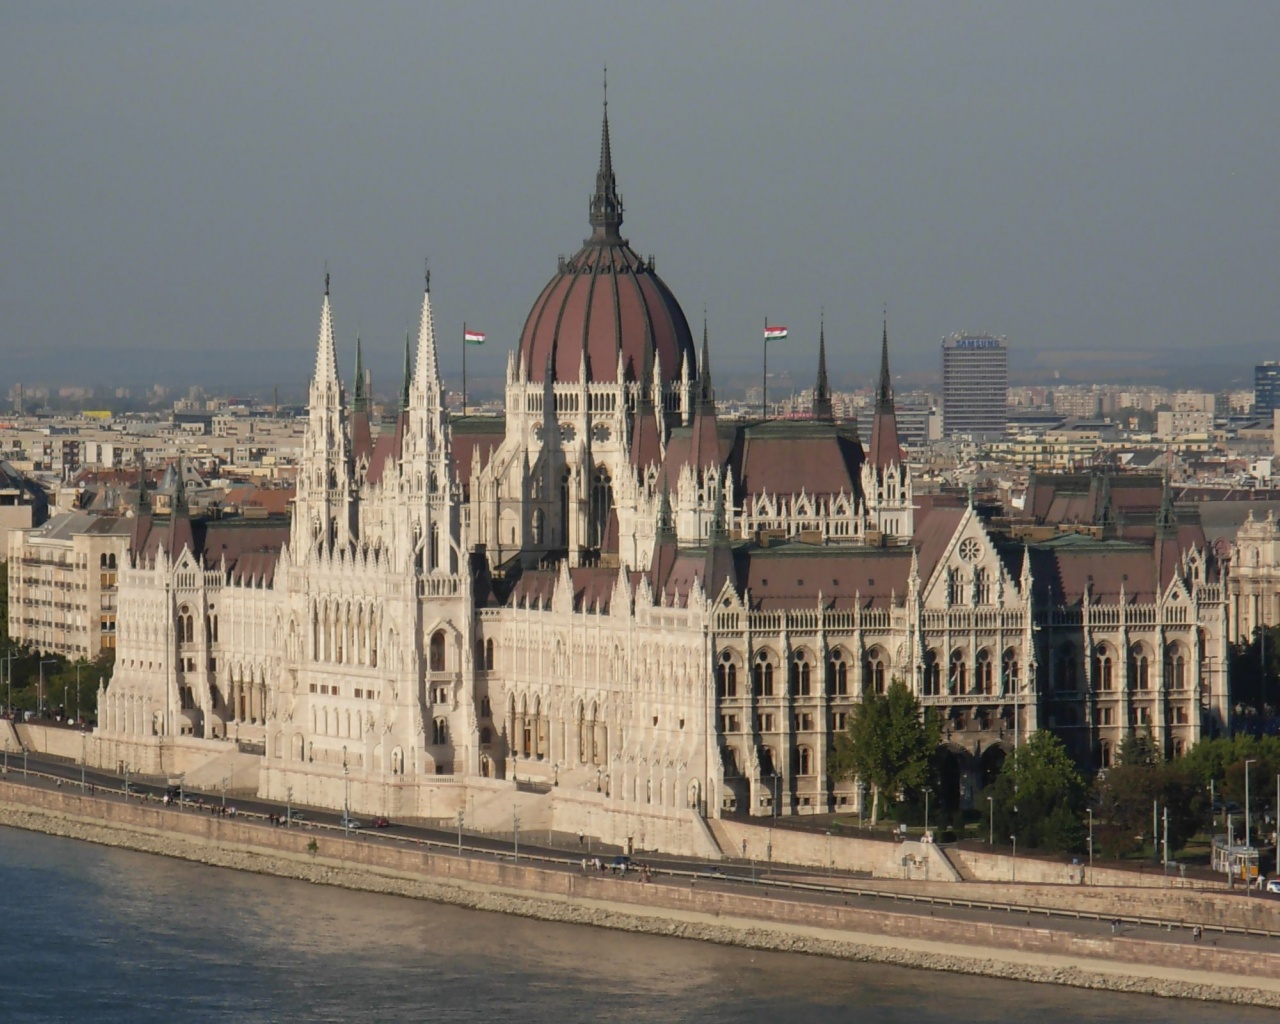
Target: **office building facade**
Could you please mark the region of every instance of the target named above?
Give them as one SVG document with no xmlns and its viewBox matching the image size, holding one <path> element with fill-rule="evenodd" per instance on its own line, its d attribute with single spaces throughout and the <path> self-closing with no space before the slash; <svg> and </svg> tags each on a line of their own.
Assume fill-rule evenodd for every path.
<svg viewBox="0 0 1280 1024">
<path fill-rule="evenodd" d="M 943 375 L 943 432 L 945 437 L 965 436 L 986 437 L 1004 435 L 1007 419 L 1008 373 L 1006 340 L 1002 337 L 980 334 L 956 333 L 944 338 L 942 345 Z"/>
</svg>

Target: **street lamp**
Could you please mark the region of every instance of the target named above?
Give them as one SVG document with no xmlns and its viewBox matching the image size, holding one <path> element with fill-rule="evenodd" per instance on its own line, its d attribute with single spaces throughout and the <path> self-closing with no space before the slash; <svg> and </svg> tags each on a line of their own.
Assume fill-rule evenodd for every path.
<svg viewBox="0 0 1280 1024">
<path fill-rule="evenodd" d="M 223 776 L 221 780 L 221 804 L 224 810 L 226 806 L 226 791 L 228 783 L 228 776 Z"/>
<path fill-rule="evenodd" d="M 38 707 L 38 715 L 43 718 L 44 708 L 44 666 L 47 664 L 56 664 L 59 659 L 47 659 L 39 661 L 39 684 Z"/>
<path fill-rule="evenodd" d="M 291 825 L 292 786 L 288 786 L 286 792 L 286 798 L 287 802 L 286 807 L 286 827 L 292 826 Z"/>
<path fill-rule="evenodd" d="M 1092 881 L 1093 857 L 1094 846 L 1093 835 L 1093 813 L 1092 808 L 1087 808 L 1089 833 L 1088 840 L 1088 864 L 1090 875 L 1090 881 Z"/>
<path fill-rule="evenodd" d="M 464 811 L 460 808 L 457 814 L 457 834 L 458 848 L 457 846 L 459 857 L 462 853 L 462 830 L 464 822 Z"/>
<path fill-rule="evenodd" d="M 349 835 L 350 818 L 349 801 L 349 769 L 347 757 L 347 748 L 345 744 L 342 749 L 343 753 L 342 769 L 344 778 L 344 800 L 343 821 L 344 835 Z"/>
<path fill-rule="evenodd" d="M 1249 766 L 1257 761 L 1253 758 L 1249 758 L 1244 761 L 1245 775 L 1245 814 L 1246 818 L 1245 827 L 1245 845 L 1248 849 L 1251 844 L 1250 817 L 1251 813 L 1250 802 L 1250 773 Z"/>
<path fill-rule="evenodd" d="M 1010 838 L 1012 845 L 1011 874 L 1011 882 L 1016 882 L 1016 835 L 1011 835 Z"/>
<path fill-rule="evenodd" d="M 994 847 L 994 816 L 993 797 L 989 795 L 987 798 L 989 805 L 989 847 Z"/>
<path fill-rule="evenodd" d="M 927 839 L 929 832 L 929 810 L 930 788 L 926 786 L 924 790 L 925 798 L 925 809 L 924 824 L 925 836 Z"/>
<path fill-rule="evenodd" d="M 520 819 L 517 808 L 513 806 L 513 863 L 518 862 L 518 840 Z"/>
</svg>

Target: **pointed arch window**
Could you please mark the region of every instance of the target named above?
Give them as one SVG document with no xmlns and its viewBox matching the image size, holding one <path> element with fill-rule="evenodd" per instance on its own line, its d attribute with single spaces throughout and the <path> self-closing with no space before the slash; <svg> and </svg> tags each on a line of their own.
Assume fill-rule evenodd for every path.
<svg viewBox="0 0 1280 1024">
<path fill-rule="evenodd" d="M 1099 644 L 1095 652 L 1093 668 L 1093 681 L 1094 689 L 1098 691 L 1111 691 L 1114 685 L 1113 672 L 1113 660 L 1110 648 L 1105 644 Z"/>
<path fill-rule="evenodd" d="M 438 672 L 445 671 L 445 635 L 443 630 L 437 630 L 432 634 L 429 644 L 429 671 Z"/>
<path fill-rule="evenodd" d="M 926 652 L 924 659 L 922 687 L 924 696 L 939 696 L 941 692 L 941 676 L 938 651 L 931 649 Z"/>
<path fill-rule="evenodd" d="M 872 692 L 882 695 L 886 692 L 886 656 L 883 650 L 878 647 L 872 647 L 867 653 L 864 665 L 864 673 L 865 685 L 870 687 Z"/>
<path fill-rule="evenodd" d="M 837 648 L 830 655 L 827 667 L 827 687 L 828 693 L 840 696 L 848 696 L 848 664 L 843 652 Z"/>
<path fill-rule="evenodd" d="M 976 666 L 974 692 L 985 695 L 992 695 L 994 691 L 993 678 L 994 667 L 991 652 L 988 648 L 983 648 L 978 653 Z"/>
<path fill-rule="evenodd" d="M 953 694 L 962 694 L 966 691 L 967 681 L 967 667 L 964 653 L 961 649 L 957 648 L 950 653 L 949 660 L 948 693 Z"/>
<path fill-rule="evenodd" d="M 590 503 L 590 534 L 587 546 L 599 549 L 605 542 L 608 526 L 608 520 L 613 504 L 613 495 L 611 481 L 607 468 L 601 467 L 595 471 L 592 480 Z"/>
<path fill-rule="evenodd" d="M 1006 693 L 1016 692 L 1019 688 L 1019 663 L 1017 651 L 1013 648 L 1008 648 L 1003 652 L 1001 668 L 1002 691 Z"/>
<path fill-rule="evenodd" d="M 774 667 L 768 653 L 764 651 L 759 651 L 752 673 L 753 694 L 757 697 L 772 697 L 774 693 Z"/>
</svg>

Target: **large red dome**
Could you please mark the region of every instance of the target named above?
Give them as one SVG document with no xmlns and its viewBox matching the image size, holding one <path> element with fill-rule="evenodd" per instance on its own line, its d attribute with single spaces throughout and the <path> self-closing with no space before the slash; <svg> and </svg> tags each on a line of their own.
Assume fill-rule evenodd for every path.
<svg viewBox="0 0 1280 1024">
<path fill-rule="evenodd" d="M 621 236 L 622 206 L 614 178 L 606 108 L 602 132 L 601 157 L 596 190 L 590 205 L 593 234 L 573 257 L 562 261 L 559 270 L 538 296 L 522 331 L 518 354 L 529 380 L 542 382 L 549 363 L 554 382 L 579 381 L 584 363 L 588 382 L 616 382 L 620 356 L 626 380 L 640 380 L 650 376 L 656 358 L 663 383 L 679 379 L 685 358 L 689 361 L 691 379 L 697 376 L 696 354 L 687 321 L 674 295 L 654 271 L 652 261 L 644 262 Z"/>
</svg>

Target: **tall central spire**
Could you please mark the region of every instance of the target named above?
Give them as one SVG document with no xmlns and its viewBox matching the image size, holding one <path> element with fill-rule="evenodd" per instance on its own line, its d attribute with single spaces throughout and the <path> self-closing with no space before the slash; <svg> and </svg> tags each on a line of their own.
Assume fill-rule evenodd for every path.
<svg viewBox="0 0 1280 1024">
<path fill-rule="evenodd" d="M 588 243 L 611 244 L 621 241 L 620 228 L 623 218 L 623 206 L 621 198 L 617 193 L 615 176 L 613 171 L 607 105 L 607 73 L 606 69 L 599 169 L 597 173 L 596 190 L 590 201 L 590 222 L 594 230 Z"/>
<path fill-rule="evenodd" d="M 876 413 L 894 412 L 891 378 L 889 366 L 887 332 L 887 315 L 883 327 L 881 361 L 880 374 L 876 400 Z"/>
<path fill-rule="evenodd" d="M 824 317 L 820 323 L 820 344 L 818 368 L 812 404 L 812 414 L 815 419 L 829 421 L 833 419 L 833 407 L 827 371 L 825 344 L 825 322 Z"/>
</svg>

